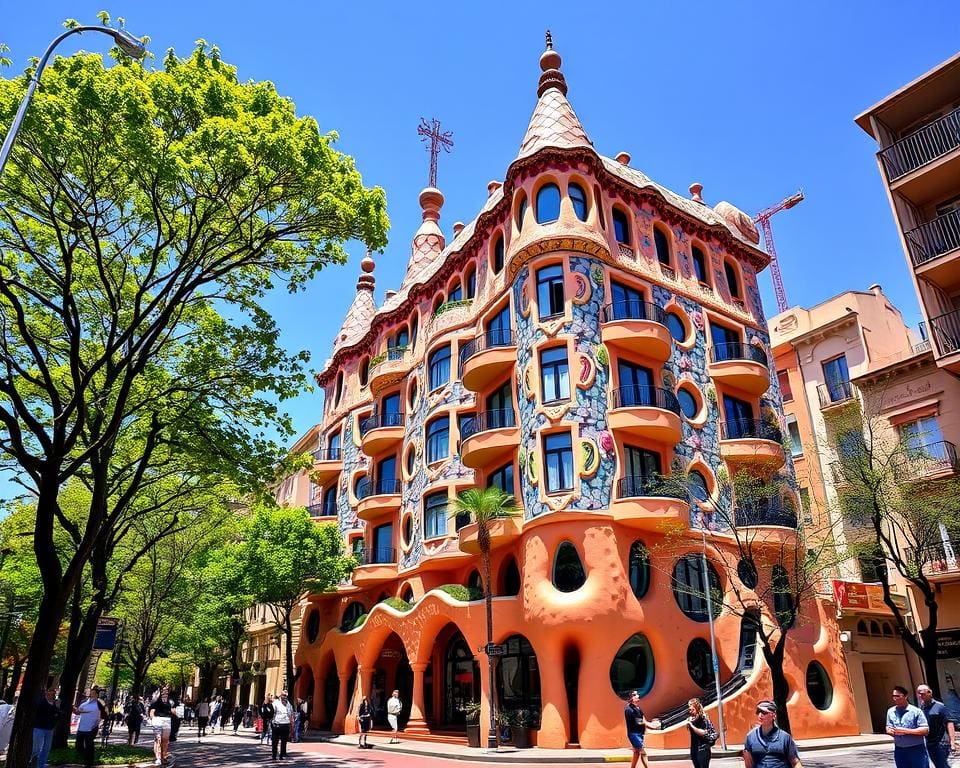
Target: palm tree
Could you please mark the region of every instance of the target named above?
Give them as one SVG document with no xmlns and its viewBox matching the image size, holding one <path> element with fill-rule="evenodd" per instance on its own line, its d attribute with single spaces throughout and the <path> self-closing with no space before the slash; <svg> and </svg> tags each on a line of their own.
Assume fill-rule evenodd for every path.
<svg viewBox="0 0 960 768">
<path fill-rule="evenodd" d="M 477 534 L 481 563 L 486 615 L 488 649 L 493 643 L 492 588 L 490 554 L 491 548 L 490 525 L 495 519 L 518 516 L 522 511 L 512 495 L 494 487 L 484 489 L 472 488 L 464 491 L 451 502 L 451 517 L 469 517 L 478 527 Z M 490 694 L 490 718 L 488 738 L 488 749 L 495 749 L 497 745 L 493 664 L 492 657 L 488 650 L 488 686 Z"/>
</svg>

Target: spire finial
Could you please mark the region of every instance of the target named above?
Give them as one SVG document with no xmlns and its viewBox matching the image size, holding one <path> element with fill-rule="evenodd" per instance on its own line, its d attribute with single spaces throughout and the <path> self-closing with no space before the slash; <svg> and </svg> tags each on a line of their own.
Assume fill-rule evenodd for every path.
<svg viewBox="0 0 960 768">
<path fill-rule="evenodd" d="M 375 267 L 375 262 L 372 256 L 370 249 L 368 249 L 364 258 L 362 259 L 360 264 L 362 272 L 358 279 L 357 286 L 357 291 L 366 290 L 373 291 L 375 284 L 375 279 L 373 274 Z"/>
<path fill-rule="evenodd" d="M 538 97 L 542 96 L 547 90 L 554 88 L 560 91 L 565 96 L 567 92 L 567 86 L 560 68 L 562 60 L 558 52 L 553 49 L 553 42 L 552 35 L 548 29 L 546 35 L 546 49 L 540 58 L 540 66 L 542 71 L 537 90 Z"/>
</svg>

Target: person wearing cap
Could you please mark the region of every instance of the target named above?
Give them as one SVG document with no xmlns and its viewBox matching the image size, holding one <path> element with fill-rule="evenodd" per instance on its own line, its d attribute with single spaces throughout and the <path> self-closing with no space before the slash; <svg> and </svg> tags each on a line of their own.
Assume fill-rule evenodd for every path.
<svg viewBox="0 0 960 768">
<path fill-rule="evenodd" d="M 756 707 L 758 725 L 748 733 L 744 741 L 743 757 L 745 768 L 803 768 L 793 737 L 787 732 L 779 728 L 776 723 L 777 707 L 773 701 L 761 700 Z"/>
<path fill-rule="evenodd" d="M 892 694 L 893 704 L 888 710 L 886 718 L 886 733 L 894 737 L 894 761 L 897 768 L 928 768 L 929 764 L 926 742 L 926 737 L 929 732 L 928 722 L 922 710 L 909 703 L 907 689 L 900 685 L 894 686 Z"/>
<path fill-rule="evenodd" d="M 949 768 L 949 757 L 951 753 L 956 754 L 955 739 L 955 725 L 943 703 L 934 699 L 932 688 L 922 683 L 916 690 L 919 705 L 927 721 L 929 730 L 925 739 L 929 757 L 935 768 Z"/>
<path fill-rule="evenodd" d="M 78 706 L 73 708 L 73 712 L 79 716 L 79 720 L 77 726 L 75 748 L 80 755 L 85 766 L 94 766 L 95 742 L 101 715 L 101 704 L 99 700 L 100 691 L 98 686 L 93 686 L 89 689 L 87 699 Z"/>
<path fill-rule="evenodd" d="M 633 750 L 631 762 L 631 768 L 636 768 L 638 762 L 642 762 L 643 768 L 648 768 L 647 756 L 644 746 L 645 733 L 647 728 L 658 730 L 661 726 L 660 720 L 656 717 L 651 721 L 647 721 L 640 706 L 640 697 L 638 691 L 632 690 L 629 695 L 628 702 L 624 710 L 625 721 L 628 739 Z"/>
</svg>

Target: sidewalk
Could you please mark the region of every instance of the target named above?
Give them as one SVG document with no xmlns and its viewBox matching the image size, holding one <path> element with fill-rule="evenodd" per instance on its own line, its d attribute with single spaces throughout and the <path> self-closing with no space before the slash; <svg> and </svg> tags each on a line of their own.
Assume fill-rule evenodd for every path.
<svg viewBox="0 0 960 768">
<path fill-rule="evenodd" d="M 402 739 L 400 744 L 388 744 L 388 733 L 380 740 L 378 732 L 373 732 L 371 742 L 378 751 L 478 762 L 492 762 L 525 764 L 538 763 L 561 764 L 630 762 L 632 753 L 628 748 L 618 749 L 543 749 L 536 747 L 520 750 L 510 747 L 504 747 L 494 752 L 481 748 L 472 748 L 463 745 L 431 742 L 406 741 Z M 884 734 L 863 734 L 841 739 L 811 739 L 798 741 L 799 751 L 803 753 L 848 747 L 853 749 L 881 745 L 892 745 L 892 738 Z M 356 750 L 357 735 L 315 734 L 308 736 L 307 741 L 320 741 Z M 647 749 L 648 761 L 672 761 L 688 759 L 689 749 L 675 749 L 665 750 Z M 742 744 L 730 744 L 726 752 L 721 751 L 718 745 L 713 752 L 714 759 L 739 756 L 742 750 Z"/>
</svg>

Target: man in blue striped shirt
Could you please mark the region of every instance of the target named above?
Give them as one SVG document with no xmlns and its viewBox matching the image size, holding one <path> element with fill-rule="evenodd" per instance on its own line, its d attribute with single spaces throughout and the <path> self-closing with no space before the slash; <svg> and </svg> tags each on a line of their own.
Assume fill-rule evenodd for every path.
<svg viewBox="0 0 960 768">
<path fill-rule="evenodd" d="M 896 768 L 928 768 L 929 764 L 925 738 L 929 730 L 927 721 L 922 711 L 908 702 L 907 689 L 901 686 L 895 686 L 892 695 L 894 705 L 888 709 L 886 720 L 886 732 L 894 738 L 894 755 Z"/>
</svg>

